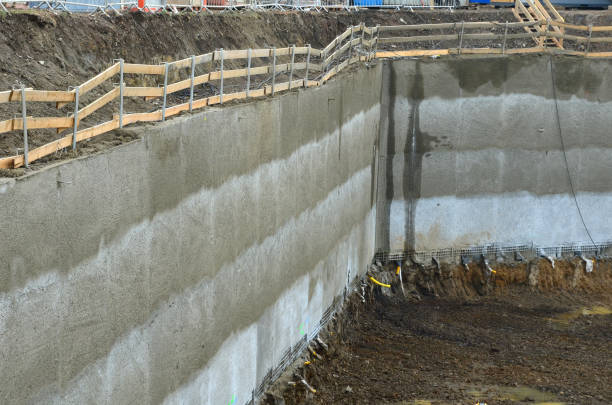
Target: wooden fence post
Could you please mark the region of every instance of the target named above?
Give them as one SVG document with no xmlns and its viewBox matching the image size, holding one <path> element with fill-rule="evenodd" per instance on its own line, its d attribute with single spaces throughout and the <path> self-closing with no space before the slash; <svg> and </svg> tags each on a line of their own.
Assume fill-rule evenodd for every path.
<svg viewBox="0 0 612 405">
<path fill-rule="evenodd" d="M 249 96 L 250 90 L 251 68 L 251 59 L 252 51 L 250 47 L 247 52 L 247 74 L 246 93 L 246 98 L 250 97 Z"/>
</svg>

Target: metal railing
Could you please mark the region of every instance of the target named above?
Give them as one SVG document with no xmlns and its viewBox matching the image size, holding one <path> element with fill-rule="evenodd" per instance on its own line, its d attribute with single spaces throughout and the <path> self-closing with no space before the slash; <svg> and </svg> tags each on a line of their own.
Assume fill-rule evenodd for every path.
<svg viewBox="0 0 612 405">
<path fill-rule="evenodd" d="M 118 0 L 37 0 L 24 2 L 16 0 L 0 0 L 0 9 L 7 12 L 15 8 L 45 9 L 54 12 L 109 13 L 119 13 L 127 11 L 139 11 L 152 13 L 163 12 L 177 13 L 184 12 L 209 12 L 213 10 L 225 11 L 247 9 L 258 11 L 265 10 L 291 10 L 306 11 L 353 10 L 368 8 L 401 10 L 402 9 L 452 9 L 460 4 L 460 0 L 139 0 L 128 1 Z"/>
</svg>

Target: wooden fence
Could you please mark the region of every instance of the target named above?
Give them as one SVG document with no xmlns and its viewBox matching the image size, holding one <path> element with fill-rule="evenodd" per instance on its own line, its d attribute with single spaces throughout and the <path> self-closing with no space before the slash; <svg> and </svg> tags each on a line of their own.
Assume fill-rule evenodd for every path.
<svg viewBox="0 0 612 405">
<path fill-rule="evenodd" d="M 319 86 L 350 65 L 357 62 L 368 62 L 375 58 L 470 54 L 512 54 L 543 53 L 566 54 L 592 58 L 612 57 L 612 51 L 590 51 L 593 44 L 612 44 L 612 37 L 606 35 L 612 28 L 574 25 L 562 22 L 537 20 L 518 22 L 471 22 L 367 27 L 362 24 L 350 27 L 323 49 L 316 49 L 309 46 L 264 49 L 220 50 L 168 63 L 153 65 L 124 63 L 121 59 L 93 78 L 69 91 L 48 91 L 23 88 L 0 92 L 0 103 L 21 102 L 21 117 L 0 121 L 0 134 L 15 131 L 22 131 L 24 141 L 23 154 L 0 158 L 0 168 L 17 168 L 71 146 L 74 150 L 79 142 L 136 122 L 162 121 L 179 113 L 236 100 L 262 97 L 293 89 Z M 72 113 L 65 117 L 31 117 L 27 115 L 27 103 L 54 103 L 57 108 L 73 105 Z M 147 100 L 161 99 L 161 108 L 148 112 L 129 113 L 123 110 L 125 97 L 143 97 Z M 30 150 L 28 146 L 28 130 L 51 129 L 60 134 L 58 139 Z M 83 128 L 82 121 L 110 103 L 119 101 L 112 119 Z M 157 77 L 164 84 L 157 87 L 131 87 L 126 85 L 126 75 L 141 75 Z M 84 106 L 79 105 L 83 96 L 118 76 L 118 82 L 112 89 Z M 584 48 L 571 50 L 557 47 L 545 47 L 546 40 L 551 38 L 568 41 Z M 196 99 L 196 87 L 213 82 L 217 84 L 215 94 Z M 175 93 L 184 95 L 178 104 L 168 106 L 168 96 Z M 531 41 L 534 46 L 513 46 L 517 41 Z M 169 73 L 184 79 L 169 84 Z M 264 77 L 260 86 L 253 86 L 254 79 Z M 206 73 L 196 74 L 197 68 L 201 69 L 210 68 Z M 227 80 L 239 81 L 237 85 L 227 86 Z M 527 32 L 523 29 L 536 26 L 540 29 Z M 575 31 L 584 35 L 569 35 L 565 31 Z M 229 64 L 240 64 L 241 68 L 228 68 Z M 258 67 L 253 64 L 255 60 L 266 63 Z M 490 46 L 480 46 L 486 41 L 494 43 Z M 429 47 L 417 48 L 424 43 L 430 43 Z M 226 91 L 240 86 L 240 91 Z"/>
</svg>

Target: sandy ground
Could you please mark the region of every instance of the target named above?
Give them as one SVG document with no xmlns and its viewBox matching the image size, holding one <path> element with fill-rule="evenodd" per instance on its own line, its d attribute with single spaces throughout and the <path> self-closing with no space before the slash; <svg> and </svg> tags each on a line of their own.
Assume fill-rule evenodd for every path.
<svg viewBox="0 0 612 405">
<path fill-rule="evenodd" d="M 497 270 L 501 280 L 489 280 L 490 288 L 486 293 L 474 287 L 482 284 L 483 278 L 455 274 L 455 287 L 442 275 L 420 275 L 404 283 L 405 298 L 397 281 L 391 278 L 393 292 L 368 284 L 363 303 L 359 296 L 353 296 L 343 312 L 322 335 L 329 348 L 315 347 L 321 359 L 306 353 L 271 389 L 264 404 L 470 404 L 612 404 L 612 274 L 610 263 L 599 263 L 594 273 L 586 274 L 580 262 L 566 263 L 553 270 L 547 262 L 541 261 L 537 284 L 528 274 L 538 270 L 524 266 L 510 266 Z M 314 394 L 308 391 L 297 375 L 317 390 Z M 510 281 L 502 276 L 514 273 Z M 515 278 L 520 273 L 526 274 L 525 278 Z M 422 271 L 405 269 L 405 273 Z M 576 276 L 583 278 L 576 283 Z"/>
</svg>

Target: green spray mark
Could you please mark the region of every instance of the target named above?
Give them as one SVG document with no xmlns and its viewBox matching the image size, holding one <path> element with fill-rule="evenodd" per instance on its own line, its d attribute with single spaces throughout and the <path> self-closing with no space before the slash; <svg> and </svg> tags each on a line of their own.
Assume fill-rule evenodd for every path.
<svg viewBox="0 0 612 405">
<path fill-rule="evenodd" d="M 306 330 L 308 323 L 308 316 L 305 321 L 306 322 L 302 322 L 299 327 L 299 334 L 302 335 L 306 334 Z"/>
<path fill-rule="evenodd" d="M 235 393 L 232 398 L 228 404 L 229 405 L 234 405 L 236 401 L 236 398 Z"/>
</svg>

